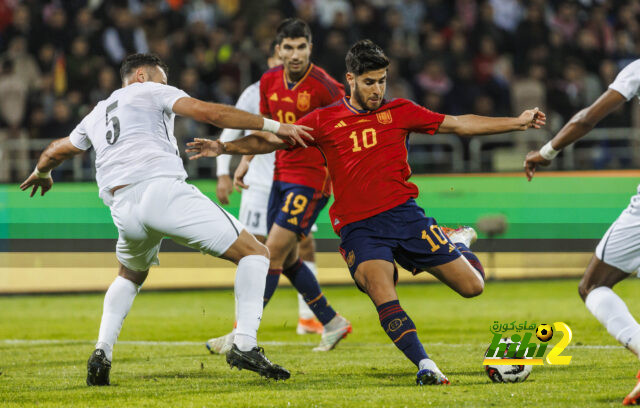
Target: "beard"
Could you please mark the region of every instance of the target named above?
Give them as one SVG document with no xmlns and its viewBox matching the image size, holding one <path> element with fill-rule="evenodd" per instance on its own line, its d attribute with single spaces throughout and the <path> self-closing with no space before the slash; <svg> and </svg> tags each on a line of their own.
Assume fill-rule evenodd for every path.
<svg viewBox="0 0 640 408">
<path fill-rule="evenodd" d="M 355 85 L 354 94 L 353 96 L 356 102 L 365 110 L 371 110 L 369 111 L 375 110 L 379 108 L 382 102 L 381 100 L 377 105 L 373 106 L 369 106 L 368 102 L 365 99 L 363 95 L 360 91 L 358 87 L 358 86 L 357 82 Z"/>
</svg>

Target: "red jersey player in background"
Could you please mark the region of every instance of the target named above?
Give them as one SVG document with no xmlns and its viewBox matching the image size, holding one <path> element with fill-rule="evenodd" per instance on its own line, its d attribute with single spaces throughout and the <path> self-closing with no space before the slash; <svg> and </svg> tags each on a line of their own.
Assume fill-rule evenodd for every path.
<svg viewBox="0 0 640 408">
<path fill-rule="evenodd" d="M 351 325 L 346 319 L 335 312 L 322 292 L 314 274 L 299 256 L 298 242 L 308 235 L 318 215 L 327 203 L 332 190 L 324 158 L 318 148 L 281 150 L 276 153 L 274 179 L 270 194 L 267 215 L 267 237 L 266 244 L 270 252 L 270 266 L 265 287 L 264 302 L 265 307 L 276 290 L 281 273 L 287 276 L 306 302 L 313 313 L 324 327 L 321 341 L 314 351 L 328 351 L 334 348 L 341 339 L 351 332 Z M 260 110 L 262 115 L 268 118 L 281 118 L 287 123 L 293 123 L 316 108 L 328 105 L 344 97 L 344 87 L 320 68 L 309 62 L 312 48 L 310 27 L 303 21 L 298 19 L 286 19 L 279 25 L 276 35 L 276 53 L 284 63 L 265 72 L 260 80 Z"/>
<path fill-rule="evenodd" d="M 416 384 L 449 384 L 448 379 L 428 356 L 418 338 L 415 325 L 400 305 L 395 288 L 397 277 L 396 262 L 414 274 L 427 270 L 466 299 L 479 295 L 484 289 L 484 271 L 478 259 L 468 248 L 476 236 L 472 228 L 464 227 L 444 233 L 433 218 L 427 216 L 414 200 L 419 195 L 416 185 L 408 181 L 411 173 L 407 160 L 408 137 L 411 132 L 434 134 L 438 132 L 469 136 L 538 128 L 545 123 L 545 114 L 536 109 L 524 111 L 519 117 L 496 118 L 473 115 L 451 116 L 433 112 L 405 99 L 384 100 L 388 61 L 382 49 L 368 39 L 354 44 L 346 56 L 347 75 L 352 97 L 343 99 L 325 108 L 318 109 L 297 122 L 313 128 L 314 145 L 321 149 L 326 158 L 334 189 L 335 201 L 330 211 L 333 227 L 341 238 L 340 250 L 358 287 L 371 298 L 377 309 L 382 327 L 397 347 L 418 367 Z M 191 143 L 188 152 L 197 152 L 191 159 L 205 156 L 214 157 L 220 154 L 257 154 L 290 147 L 271 136 L 257 134 L 229 143 L 198 139 Z"/>
</svg>

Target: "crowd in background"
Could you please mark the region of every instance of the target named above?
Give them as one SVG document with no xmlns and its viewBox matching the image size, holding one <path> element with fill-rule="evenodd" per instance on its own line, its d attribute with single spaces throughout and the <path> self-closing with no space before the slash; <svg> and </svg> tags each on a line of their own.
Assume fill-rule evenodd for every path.
<svg viewBox="0 0 640 408">
<path fill-rule="evenodd" d="M 249 0 L 0 0 L 0 127 L 5 139 L 24 137 L 31 139 L 53 139 L 66 136 L 93 105 L 121 86 L 118 70 L 122 58 L 133 52 L 156 52 L 169 65 L 169 83 L 200 99 L 234 104 L 244 87 L 257 80 L 266 68 L 266 53 L 280 20 L 296 15 L 309 23 L 313 34 L 312 60 L 344 83 L 344 56 L 351 43 L 368 37 L 383 47 L 391 59 L 387 96 L 410 98 L 433 110 L 449 114 L 474 113 L 491 116 L 516 114 L 535 105 L 549 113 L 551 131 L 556 130 L 578 110 L 594 101 L 613 80 L 620 69 L 640 55 L 640 0 L 592 0 L 570 1 L 518 0 Z M 181 139 L 214 134 L 217 130 L 184 119 L 176 123 L 176 133 Z M 606 127 L 627 127 L 632 125 L 631 107 L 627 105 L 603 121 Z"/>
</svg>

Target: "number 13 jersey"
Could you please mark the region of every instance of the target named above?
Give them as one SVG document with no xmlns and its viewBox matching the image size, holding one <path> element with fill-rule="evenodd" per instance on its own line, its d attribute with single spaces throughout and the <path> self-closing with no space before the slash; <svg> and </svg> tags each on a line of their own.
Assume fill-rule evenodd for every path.
<svg viewBox="0 0 640 408">
<path fill-rule="evenodd" d="M 326 106 L 344 97 L 344 87 L 320 68 L 310 63 L 308 68 L 300 80 L 295 83 L 288 83 L 282 64 L 265 72 L 260 80 L 260 110 L 262 114 L 284 123 L 293 123 L 317 108 Z M 330 185 L 324 159 L 320 151 L 314 148 L 305 150 L 295 149 L 277 151 L 274 172 L 274 180 L 303 185 L 330 194 Z"/>
<path fill-rule="evenodd" d="M 93 146 L 96 153 L 96 176 L 100 197 L 107 203 L 111 197 L 110 190 L 117 186 L 130 184 L 156 177 L 175 177 L 183 179 L 187 177 L 173 132 L 175 115 L 171 109 L 178 99 L 188 96 L 185 92 L 174 87 L 153 82 L 131 84 L 115 91 L 105 100 L 101 101 L 77 126 L 70 135 L 70 142 L 79 149 L 86 150 Z"/>
</svg>

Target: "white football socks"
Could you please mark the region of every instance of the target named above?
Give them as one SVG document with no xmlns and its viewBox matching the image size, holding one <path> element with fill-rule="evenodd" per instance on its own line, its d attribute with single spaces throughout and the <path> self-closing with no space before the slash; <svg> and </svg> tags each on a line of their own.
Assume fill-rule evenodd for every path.
<svg viewBox="0 0 640 408">
<path fill-rule="evenodd" d="M 585 304 L 588 309 L 606 328 L 611 335 L 624 346 L 634 353 L 640 358 L 640 326 L 631 314 L 623 300 L 608 287 L 598 287 L 590 292 L 585 300 Z"/>
<path fill-rule="evenodd" d="M 299 317 L 302 319 L 311 319 L 315 317 L 314 313 L 313 313 L 300 293 L 298 293 L 299 313 Z M 313 275 L 317 277 L 317 271 L 315 262 L 308 261 L 304 261 L 304 264 L 312 271 Z"/>
<path fill-rule="evenodd" d="M 135 297 L 139 291 L 139 286 L 131 281 L 120 276 L 117 276 L 113 283 L 109 287 L 104 298 L 103 311 L 98 340 L 96 344 L 95 348 L 104 350 L 108 360 L 112 360 L 113 347 L 119 335 L 124 320 L 130 310 Z"/>
<path fill-rule="evenodd" d="M 257 346 L 257 331 L 259 327 L 262 316 L 263 308 L 263 300 L 267 274 L 269 266 L 269 259 L 260 255 L 251 255 L 242 258 L 238 264 L 235 282 L 235 292 L 237 312 L 237 324 L 235 332 L 234 342 L 240 351 L 248 351 Z"/>
</svg>

